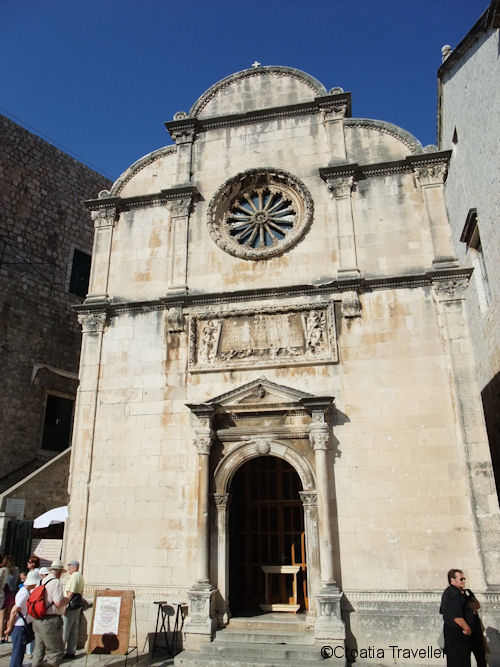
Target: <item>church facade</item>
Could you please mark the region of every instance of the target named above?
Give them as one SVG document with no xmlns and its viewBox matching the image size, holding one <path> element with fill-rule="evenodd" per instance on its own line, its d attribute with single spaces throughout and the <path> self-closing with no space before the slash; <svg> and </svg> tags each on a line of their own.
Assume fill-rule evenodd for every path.
<svg viewBox="0 0 500 667">
<path fill-rule="evenodd" d="M 65 539 L 65 556 L 81 560 L 89 591 L 110 587 L 135 589 L 141 636 L 154 629 L 154 600 L 186 600 L 189 610 L 184 630 L 186 647 L 200 648 L 239 616 L 261 613 L 303 614 L 314 642 L 347 642 L 347 646 L 426 646 L 439 636 L 438 601 L 450 567 L 462 567 L 485 604 L 486 620 L 493 624 L 500 582 L 499 514 L 464 308 L 464 296 L 471 272 L 455 258 L 443 193 L 450 152 L 422 146 L 410 133 L 387 122 L 351 117 L 351 96 L 340 88 L 327 89 L 309 74 L 288 67 L 256 66 L 225 78 L 208 89 L 187 112 L 178 112 L 166 126 L 175 144 L 155 151 L 131 166 L 112 186 L 87 204 L 96 225 L 89 295 L 78 309 L 83 338 L 70 474 L 70 517 Z"/>
</svg>

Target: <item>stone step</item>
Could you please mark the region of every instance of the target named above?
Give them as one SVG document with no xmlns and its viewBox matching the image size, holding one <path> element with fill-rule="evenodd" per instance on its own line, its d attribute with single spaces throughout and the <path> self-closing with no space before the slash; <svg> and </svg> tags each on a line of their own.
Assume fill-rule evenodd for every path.
<svg viewBox="0 0 500 667">
<path fill-rule="evenodd" d="M 296 644 L 301 645 L 309 645 L 314 644 L 314 637 L 312 633 L 302 632 L 282 632 L 276 633 L 267 629 L 263 630 L 251 629 L 247 631 L 242 629 L 235 630 L 229 627 L 225 629 L 218 631 L 213 644 L 230 644 L 235 642 L 243 644 L 252 643 L 263 644 L 290 645 Z"/>
<path fill-rule="evenodd" d="M 320 647 L 310 645 L 288 644 L 277 644 L 246 642 L 228 642 L 227 643 L 215 642 L 207 646 L 203 652 L 207 656 L 213 656 L 225 660 L 231 659 L 235 663 L 244 658 L 250 660 L 263 660 L 261 659 L 275 660 L 300 661 L 305 664 L 314 663 L 321 659 Z"/>
<path fill-rule="evenodd" d="M 241 653 L 236 660 L 234 657 L 225 657 L 218 655 L 209 655 L 205 652 L 185 651 L 176 656 L 174 663 L 175 667 L 302 667 L 317 664 L 324 664 L 325 662 L 321 657 L 315 661 L 307 661 L 306 663 L 301 659 L 296 660 L 288 658 L 279 659 L 264 655 L 260 658 L 251 657 Z M 344 661 L 337 663 L 338 667 L 343 667 Z"/>
<path fill-rule="evenodd" d="M 265 615 L 250 618 L 238 617 L 230 619 L 229 624 L 226 629 L 241 631 L 265 630 L 275 634 L 288 633 L 293 633 L 295 632 L 302 633 L 313 630 L 313 621 L 304 619 L 297 616 L 287 616 L 281 613 L 280 617 Z"/>
</svg>

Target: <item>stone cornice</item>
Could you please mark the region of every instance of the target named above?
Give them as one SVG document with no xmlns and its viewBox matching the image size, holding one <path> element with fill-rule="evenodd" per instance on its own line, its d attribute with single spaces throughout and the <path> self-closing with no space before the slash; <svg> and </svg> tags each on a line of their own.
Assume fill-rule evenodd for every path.
<svg viewBox="0 0 500 667">
<path fill-rule="evenodd" d="M 441 152 L 424 153 L 407 156 L 405 159 L 392 161 L 360 165 L 357 163 L 346 163 L 320 168 L 319 171 L 320 176 L 326 183 L 330 179 L 346 178 L 353 177 L 357 180 L 374 176 L 382 176 L 399 173 L 409 173 L 419 168 L 428 167 L 438 164 L 448 163 L 451 156 L 451 151 L 439 151 Z"/>
<path fill-rule="evenodd" d="M 332 278 L 332 282 L 326 282 L 319 285 L 294 285 L 282 287 L 252 289 L 202 294 L 195 294 L 138 301 L 122 301 L 109 299 L 98 302 L 86 303 L 74 305 L 73 309 L 78 313 L 105 312 L 112 316 L 124 312 L 143 312 L 168 309 L 173 307 L 198 308 L 220 304 L 235 303 L 272 299 L 322 296 L 331 298 L 353 290 L 359 293 L 364 293 L 376 290 L 417 288 L 457 279 L 470 279 L 473 268 L 452 267 L 425 271 L 420 273 L 412 273 L 387 276 L 367 276 L 342 280 Z"/>
<path fill-rule="evenodd" d="M 345 117 L 351 117 L 351 93 L 342 92 L 318 97 L 311 101 L 300 103 L 266 108 L 240 113 L 204 118 L 187 117 L 183 119 L 168 121 L 164 123 L 167 130 L 173 138 L 179 134 L 195 131 L 197 133 L 219 128 L 242 125 L 276 119 L 317 113 L 335 107 L 341 106 L 345 107 Z"/>
<path fill-rule="evenodd" d="M 118 212 L 130 210 L 136 208 L 149 207 L 157 205 L 161 205 L 168 201 L 172 201 L 200 196 L 198 189 L 194 185 L 186 184 L 159 191 L 161 192 L 144 195 L 128 197 L 110 197 L 87 200 L 83 203 L 89 211 L 97 211 L 108 208 L 115 208 Z"/>
</svg>

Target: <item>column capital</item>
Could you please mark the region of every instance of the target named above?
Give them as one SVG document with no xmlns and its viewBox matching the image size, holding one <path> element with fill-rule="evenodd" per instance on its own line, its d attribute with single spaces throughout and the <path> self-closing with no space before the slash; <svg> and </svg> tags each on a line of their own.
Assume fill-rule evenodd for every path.
<svg viewBox="0 0 500 667">
<path fill-rule="evenodd" d="M 107 312 L 92 312 L 88 313 L 78 313 L 78 321 L 82 328 L 82 334 L 93 333 L 95 334 L 103 332 L 107 319 Z"/>
<path fill-rule="evenodd" d="M 200 455 L 209 455 L 211 448 L 214 436 L 212 425 L 213 416 L 215 411 L 215 405 L 203 404 L 185 404 L 197 418 L 197 422 L 194 428 L 193 444 Z"/>
<path fill-rule="evenodd" d="M 103 190 L 99 192 L 97 199 L 89 200 L 85 201 L 85 206 L 90 210 L 95 229 L 107 227 L 113 227 L 119 212 L 119 205 L 121 201 L 120 197 L 112 196 L 108 190 Z"/>
<path fill-rule="evenodd" d="M 299 495 L 305 509 L 310 509 L 317 508 L 318 504 L 318 493 L 315 491 L 299 491 Z"/>
<path fill-rule="evenodd" d="M 324 424 L 315 425 L 314 423 L 310 425 L 309 434 L 309 438 L 311 446 L 314 451 L 327 451 L 329 448 L 329 437 L 328 426 Z"/>
<path fill-rule="evenodd" d="M 178 111 L 175 115 L 174 120 L 165 122 L 165 126 L 171 137 L 177 145 L 193 142 L 196 132 L 196 128 L 197 122 L 195 118 L 185 117 L 179 117 L 180 113 Z"/>
<path fill-rule="evenodd" d="M 231 495 L 227 493 L 221 494 L 214 493 L 213 496 L 214 502 L 218 510 L 226 510 L 230 503 Z"/>
<path fill-rule="evenodd" d="M 445 182 L 448 168 L 449 161 L 451 156 L 451 151 L 442 151 L 438 152 L 426 152 L 405 157 L 405 162 L 409 164 L 415 173 L 417 182 L 422 188 L 440 186 Z"/>
<path fill-rule="evenodd" d="M 344 176 L 328 177 L 326 181 L 328 189 L 333 199 L 344 199 L 350 197 L 354 181 L 354 175 L 342 175 Z"/>
<path fill-rule="evenodd" d="M 432 286 L 435 299 L 439 302 L 443 302 L 460 301 L 465 299 L 470 277 L 471 276 L 460 276 L 441 280 L 437 280 L 433 281 Z"/>
<path fill-rule="evenodd" d="M 178 218 L 184 218 L 188 216 L 191 210 L 191 206 L 193 201 L 193 196 L 191 195 L 178 198 L 169 200 L 166 203 L 168 209 L 173 219 Z"/>
</svg>

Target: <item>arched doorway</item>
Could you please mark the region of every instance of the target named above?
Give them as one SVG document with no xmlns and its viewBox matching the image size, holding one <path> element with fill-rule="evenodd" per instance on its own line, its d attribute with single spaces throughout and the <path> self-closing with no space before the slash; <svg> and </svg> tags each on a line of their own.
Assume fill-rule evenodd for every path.
<svg viewBox="0 0 500 667">
<path fill-rule="evenodd" d="M 229 586 L 231 615 L 258 613 L 266 601 L 265 578 L 262 566 L 296 566 L 296 591 L 293 590 L 294 576 L 285 574 L 268 575 L 267 602 L 286 605 L 295 597 L 301 611 L 308 608 L 305 537 L 303 505 L 298 492 L 302 490 L 301 480 L 294 468 L 285 460 L 272 456 L 263 456 L 248 461 L 241 466 L 233 477 L 230 488 L 231 500 L 229 520 Z"/>
</svg>

